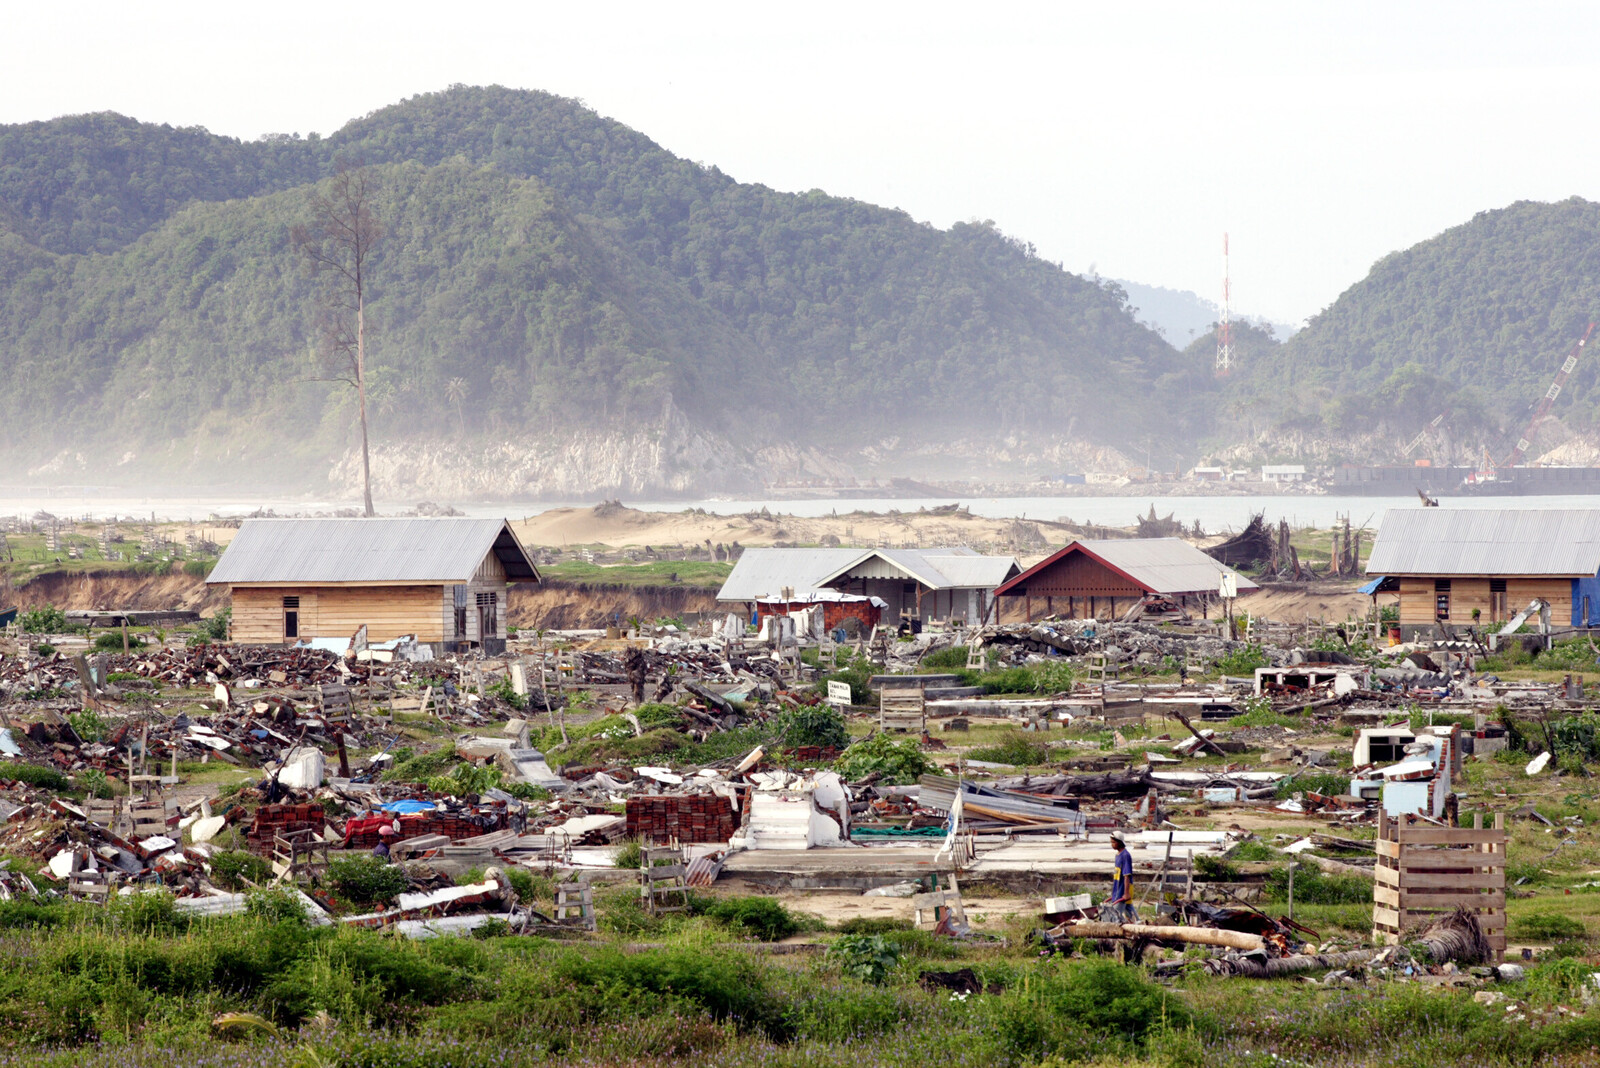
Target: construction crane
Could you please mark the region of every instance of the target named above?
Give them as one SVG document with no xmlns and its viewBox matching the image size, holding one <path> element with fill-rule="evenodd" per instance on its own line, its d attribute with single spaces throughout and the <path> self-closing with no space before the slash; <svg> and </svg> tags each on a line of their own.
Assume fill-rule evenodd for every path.
<svg viewBox="0 0 1600 1068">
<path fill-rule="evenodd" d="M 1547 392 L 1539 403 L 1527 428 L 1501 467 L 1513 467 L 1522 461 L 1530 447 L 1530 438 L 1538 424 L 1548 415 L 1555 401 L 1577 364 L 1581 351 L 1595 329 L 1595 322 L 1590 322 L 1583 337 L 1579 339 L 1568 355 Z"/>
<path fill-rule="evenodd" d="M 1448 411 L 1442 412 L 1423 428 L 1402 451 L 1403 456 L 1408 457 L 1433 431 L 1437 430 L 1447 416 Z"/>
</svg>

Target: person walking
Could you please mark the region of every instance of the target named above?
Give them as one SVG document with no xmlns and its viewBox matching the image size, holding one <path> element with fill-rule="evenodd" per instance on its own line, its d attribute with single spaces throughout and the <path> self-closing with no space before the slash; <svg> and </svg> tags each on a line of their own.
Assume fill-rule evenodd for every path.
<svg viewBox="0 0 1600 1068">
<path fill-rule="evenodd" d="M 1100 916 L 1109 922 L 1125 923 L 1139 921 L 1132 902 L 1132 863 L 1131 856 L 1120 833 L 1112 833 L 1110 840 L 1117 851 L 1114 861 L 1111 895 L 1101 907 Z"/>
</svg>

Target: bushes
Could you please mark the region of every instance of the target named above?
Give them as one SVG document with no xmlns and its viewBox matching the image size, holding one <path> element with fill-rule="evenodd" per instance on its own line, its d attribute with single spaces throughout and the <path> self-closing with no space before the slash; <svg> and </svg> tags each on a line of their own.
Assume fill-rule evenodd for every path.
<svg viewBox="0 0 1600 1068">
<path fill-rule="evenodd" d="M 914 784 L 920 776 L 933 771 L 933 765 L 924 757 L 914 740 L 896 741 L 884 734 L 879 734 L 851 746 L 842 753 L 836 767 L 840 774 L 850 781 L 857 781 L 872 773 L 880 773 L 880 781 L 885 784 Z"/>
<path fill-rule="evenodd" d="M 33 609 L 21 614 L 18 624 L 25 633 L 45 634 L 63 634 L 69 632 L 69 626 L 64 613 L 50 603 L 41 608 Z"/>
<path fill-rule="evenodd" d="M 348 857 L 331 861 L 328 871 L 329 882 L 340 896 L 356 904 L 370 904 L 390 901 L 409 887 L 409 881 L 403 870 L 372 857 Z"/>
<path fill-rule="evenodd" d="M 792 747 L 809 746 L 844 749 L 851 743 L 844 716 L 832 706 L 824 705 L 801 706 L 779 714 L 773 721 L 774 730 L 783 745 Z"/>
<path fill-rule="evenodd" d="M 21 763 L 0 763 L 0 780 L 11 780 L 44 789 L 60 792 L 69 790 L 69 783 L 64 774 L 53 768 Z"/>
<path fill-rule="evenodd" d="M 1348 796 L 1351 783 L 1350 777 L 1332 773 L 1310 773 L 1280 780 L 1276 790 L 1276 796 L 1281 799 L 1286 799 L 1298 792 L 1312 792 L 1332 796 Z"/>
<path fill-rule="evenodd" d="M 816 685 L 816 692 L 825 696 L 827 692 L 827 682 L 834 681 L 849 684 L 851 691 L 851 704 L 856 705 L 866 705 L 872 702 L 871 678 L 875 672 L 870 662 L 863 659 L 852 662 L 842 669 L 824 677 Z"/>
<path fill-rule="evenodd" d="M 261 884 L 272 877 L 272 869 L 266 860 L 248 852 L 236 850 L 215 853 L 210 860 L 213 880 L 222 888 L 236 892 L 242 891 L 250 884 Z"/>
<path fill-rule="evenodd" d="M 762 941 L 775 942 L 799 933 L 801 926 L 796 917 L 775 899 L 761 896 L 735 896 L 716 899 L 697 908 L 698 913 L 714 919 L 733 929 L 746 933 Z"/>
<path fill-rule="evenodd" d="M 114 653 L 123 651 L 124 643 L 124 636 L 122 632 L 116 630 L 104 631 L 95 637 L 93 644 L 93 649 L 98 652 Z M 141 636 L 134 634 L 126 635 L 127 646 L 128 650 L 139 650 L 145 648 L 146 643 Z"/>
<path fill-rule="evenodd" d="M 1256 669 L 1269 666 L 1269 658 L 1263 650 L 1253 645 L 1246 645 L 1233 650 L 1216 660 L 1216 667 L 1222 674 L 1232 676 L 1253 676 Z"/>
<path fill-rule="evenodd" d="M 1093 1059 L 1112 1053 L 1107 1041 L 1137 1046 L 1157 1033 L 1185 1028 L 1191 1016 L 1183 1003 L 1143 977 L 1140 971 L 1107 962 L 1099 961 L 1041 970 L 1029 975 L 1023 989 L 1000 998 L 987 999 L 991 1025 L 1005 1051 L 1016 1061 L 1035 1061 L 1052 1055 L 1067 1060 Z"/>
<path fill-rule="evenodd" d="M 863 981 L 881 985 L 900 961 L 899 946 L 881 935 L 847 935 L 837 940 L 827 951 L 828 958 L 836 962 L 845 974 Z"/>
<path fill-rule="evenodd" d="M 1373 880 L 1361 875 L 1352 873 L 1328 874 L 1310 865 L 1301 865 L 1294 870 L 1294 898 L 1296 903 L 1332 905 L 1349 904 L 1371 904 L 1373 899 Z M 1280 866 L 1269 872 L 1265 883 L 1265 893 L 1268 900 L 1283 901 L 1288 897 L 1288 866 Z"/>
<path fill-rule="evenodd" d="M 1049 746 L 1043 741 L 1029 737 L 1019 732 L 1008 734 L 1000 744 L 972 749 L 967 755 L 968 759 L 1022 766 L 1032 766 L 1048 763 L 1050 756 Z"/>
<path fill-rule="evenodd" d="M 1587 937 L 1587 930 L 1583 922 L 1573 917 L 1557 913 L 1536 913 L 1523 916 L 1514 921 L 1512 926 L 1516 937 L 1541 941 L 1556 942 Z"/>
<path fill-rule="evenodd" d="M 231 607 L 221 609 L 211 617 L 201 620 L 197 625 L 195 631 L 187 644 L 195 645 L 227 641 L 231 618 Z"/>
</svg>

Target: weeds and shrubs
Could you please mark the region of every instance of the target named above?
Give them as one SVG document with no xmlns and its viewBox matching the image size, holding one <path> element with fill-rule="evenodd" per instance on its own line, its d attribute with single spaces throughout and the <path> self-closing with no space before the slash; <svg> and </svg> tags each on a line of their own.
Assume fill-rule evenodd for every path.
<svg viewBox="0 0 1600 1068">
<path fill-rule="evenodd" d="M 897 944 L 881 935 L 847 935 L 834 942 L 827 951 L 827 957 L 838 964 L 844 974 L 868 983 L 880 985 L 886 982 L 889 975 L 900 962 L 900 950 Z"/>
<path fill-rule="evenodd" d="M 824 696 L 827 694 L 827 683 L 831 681 L 845 683 L 851 688 L 851 705 L 866 705 L 872 703 L 871 679 L 874 673 L 874 667 L 870 662 L 863 658 L 851 661 L 843 667 L 819 680 L 815 688 L 816 692 Z"/>
<path fill-rule="evenodd" d="M 783 745 L 791 747 L 810 746 L 844 749 L 851 743 L 845 719 L 839 711 L 830 705 L 821 704 L 813 706 L 801 706 L 779 714 L 772 723 L 776 736 Z"/>
<path fill-rule="evenodd" d="M 85 742 L 97 742 L 103 740 L 107 732 L 107 725 L 104 719 L 92 710 L 82 710 L 68 714 L 67 719 L 74 732 Z"/>
<path fill-rule="evenodd" d="M 1276 790 L 1276 796 L 1280 799 L 1287 799 L 1295 793 L 1312 792 L 1330 796 L 1348 796 L 1351 784 L 1350 777 L 1329 772 L 1321 773 L 1300 774 L 1280 781 Z"/>
<path fill-rule="evenodd" d="M 433 776 L 427 779 L 427 788 L 435 794 L 458 796 L 480 795 L 491 789 L 500 786 L 503 776 L 502 771 L 496 767 L 474 765 L 468 762 L 461 762 L 449 774 Z"/>
<path fill-rule="evenodd" d="M 716 897 L 707 903 L 699 904 L 695 911 L 718 921 L 731 929 L 745 933 L 763 942 L 775 942 L 799 933 L 801 925 L 797 918 L 775 899 L 761 896 Z"/>
<path fill-rule="evenodd" d="M 266 860 L 249 852 L 237 850 L 214 853 L 210 861 L 213 880 L 224 889 L 236 892 L 243 891 L 248 885 L 264 883 L 272 877 L 272 869 Z"/>
<path fill-rule="evenodd" d="M 0 763 L 0 780 L 7 780 L 57 792 L 66 792 L 70 785 L 65 775 L 57 769 L 23 763 Z"/>
<path fill-rule="evenodd" d="M 1229 729 L 1272 727 L 1286 727 L 1297 728 L 1304 725 L 1304 720 L 1275 710 L 1268 699 L 1260 697 L 1252 697 L 1245 700 L 1246 711 L 1228 721 Z"/>
<path fill-rule="evenodd" d="M 189 646 L 227 641 L 231 617 L 231 607 L 221 609 L 212 616 L 201 620 L 197 625 L 194 633 L 187 642 Z"/>
<path fill-rule="evenodd" d="M 878 773 L 880 782 L 887 785 L 915 783 L 921 775 L 933 772 L 933 766 L 924 756 L 914 740 L 896 741 L 885 734 L 879 734 L 850 746 L 842 754 L 835 768 L 849 781 L 857 781 L 871 774 Z"/>
<path fill-rule="evenodd" d="M 1311 865 L 1300 865 L 1294 870 L 1293 894 L 1296 904 L 1340 905 L 1345 904 L 1371 904 L 1373 897 L 1373 880 L 1362 875 L 1351 873 L 1325 873 Z M 1286 901 L 1288 897 L 1289 871 L 1287 864 L 1273 868 L 1267 875 L 1264 891 L 1267 900 Z"/>
<path fill-rule="evenodd" d="M 92 647 L 96 652 L 111 653 L 123 652 L 124 646 L 124 636 L 122 632 L 115 630 L 109 630 L 97 635 L 93 642 Z M 126 634 L 126 642 L 128 650 L 142 650 L 147 644 L 141 635 L 134 634 Z"/>
<path fill-rule="evenodd" d="M 1043 741 L 1020 732 L 1009 733 L 999 744 L 973 749 L 967 753 L 968 759 L 1021 766 L 1032 766 L 1046 764 L 1050 759 L 1050 747 Z"/>
<path fill-rule="evenodd" d="M 397 756 L 396 765 L 383 775 L 384 781 L 426 783 L 430 778 L 444 774 L 462 760 L 457 754 L 453 743 L 449 743 L 434 752 L 411 756 L 403 761 Z"/>
<path fill-rule="evenodd" d="M 347 857 L 333 860 L 328 867 L 328 882 L 342 898 L 357 904 L 371 904 L 388 902 L 408 888 L 409 881 L 403 870 L 374 857 Z"/>
<path fill-rule="evenodd" d="M 282 889 L 264 889 L 251 892 L 246 899 L 246 915 L 271 924 L 287 922 L 304 926 L 307 921 L 304 905 L 294 892 Z M 269 866 L 267 875 L 271 874 Z"/>
<path fill-rule="evenodd" d="M 21 614 L 17 622 L 23 632 L 35 634 L 63 634 L 70 633 L 70 628 L 64 613 L 51 603 L 39 608 L 32 609 Z"/>
<path fill-rule="evenodd" d="M 1270 665 L 1269 657 L 1260 647 L 1253 645 L 1245 645 L 1231 651 L 1216 660 L 1216 667 L 1220 673 L 1230 676 L 1253 676 L 1256 669 Z"/>
<path fill-rule="evenodd" d="M 1512 923 L 1512 929 L 1515 937 L 1539 941 L 1557 941 L 1586 938 L 1587 932 L 1585 924 L 1577 918 L 1559 913 L 1536 913 L 1520 917 Z"/>
</svg>

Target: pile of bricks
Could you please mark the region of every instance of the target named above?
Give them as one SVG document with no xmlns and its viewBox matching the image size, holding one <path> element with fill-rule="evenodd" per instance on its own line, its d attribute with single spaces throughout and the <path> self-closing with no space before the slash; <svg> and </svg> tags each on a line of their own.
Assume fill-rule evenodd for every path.
<svg viewBox="0 0 1600 1068">
<path fill-rule="evenodd" d="M 250 852 L 265 855 L 272 854 L 274 836 L 291 832 L 309 829 L 320 831 L 326 823 L 326 816 L 322 806 L 315 804 L 269 804 L 260 806 L 246 835 Z"/>
<path fill-rule="evenodd" d="M 737 832 L 739 822 L 731 801 L 723 797 L 708 794 L 704 795 L 664 795 L 631 797 L 626 800 L 626 834 L 652 844 L 666 844 L 673 838 L 680 842 L 726 842 Z"/>
<path fill-rule="evenodd" d="M 436 811 L 402 815 L 398 817 L 399 829 L 398 835 L 391 838 L 392 842 L 424 835 L 443 835 L 457 841 L 482 835 L 505 827 L 505 814 L 502 806 L 485 806 L 473 814 L 444 811 Z M 347 823 L 345 849 L 370 849 L 378 843 L 382 826 L 392 825 L 394 819 L 386 817 L 353 819 Z"/>
</svg>

